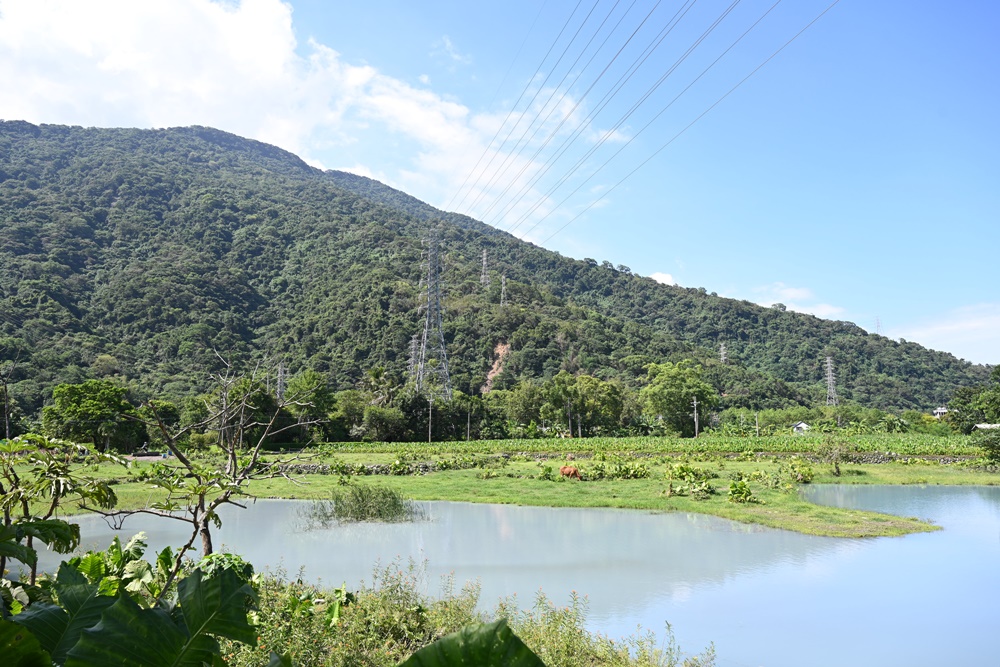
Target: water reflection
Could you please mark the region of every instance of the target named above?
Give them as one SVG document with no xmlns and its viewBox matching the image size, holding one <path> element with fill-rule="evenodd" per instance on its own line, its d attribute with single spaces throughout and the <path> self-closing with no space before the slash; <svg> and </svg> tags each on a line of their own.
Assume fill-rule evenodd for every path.
<svg viewBox="0 0 1000 667">
<path fill-rule="evenodd" d="M 352 524 L 317 530 L 304 530 L 296 501 L 261 501 L 244 511 L 231 509 L 223 514 L 223 528 L 217 532 L 216 543 L 263 567 L 282 566 L 294 573 L 301 569 L 307 578 L 354 585 L 371 578 L 373 563 L 412 559 L 426 564 L 426 579 L 432 593 L 439 577 L 454 572 L 456 581 L 481 580 L 483 601 L 489 604 L 514 593 L 524 598 L 541 589 L 560 601 L 573 589 L 589 596 L 593 615 L 599 622 L 662 597 L 685 600 L 698 587 L 720 584 L 735 577 L 779 564 L 801 564 L 825 552 L 843 549 L 846 542 L 760 528 L 698 514 L 659 514 L 618 510 L 547 508 L 438 502 L 422 504 L 429 520 L 405 524 Z M 183 524 L 139 515 L 125 521 L 123 535 L 145 530 L 154 549 L 184 541 Z M 97 517 L 84 517 L 81 526 L 87 548 L 104 548 L 114 533 Z"/>
<path fill-rule="evenodd" d="M 427 564 L 424 579 L 428 593 L 437 592 L 441 576 L 453 573 L 457 583 L 480 579 L 485 606 L 514 593 L 527 606 L 540 588 L 560 605 L 573 590 L 590 598 L 590 628 L 616 636 L 634 631 L 637 624 L 656 630 L 671 622 L 683 647 L 695 650 L 715 641 L 722 665 L 781 665 L 990 664 L 992 622 L 1000 613 L 994 594 L 999 588 L 1000 488 L 847 487 L 809 488 L 809 497 L 817 502 L 929 518 L 946 528 L 938 533 L 868 540 L 848 540 L 807 536 L 695 514 L 440 503 L 423 503 L 429 520 L 410 524 L 358 524 L 305 532 L 297 513 L 298 502 L 260 501 L 247 510 L 226 511 L 216 542 L 254 562 L 331 583 L 371 581 L 373 563 L 413 559 Z M 182 542 L 178 524 L 138 515 L 125 522 L 124 534 L 147 530 L 154 548 Z M 113 533 L 98 517 L 85 517 L 80 524 L 88 547 L 105 548 Z M 41 561 L 50 566 L 59 558 L 48 553 Z"/>
</svg>

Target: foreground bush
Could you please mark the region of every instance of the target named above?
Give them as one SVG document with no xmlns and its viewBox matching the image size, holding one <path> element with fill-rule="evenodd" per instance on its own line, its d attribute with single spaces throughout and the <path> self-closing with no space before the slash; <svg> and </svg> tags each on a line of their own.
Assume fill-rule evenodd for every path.
<svg viewBox="0 0 1000 667">
<path fill-rule="evenodd" d="M 399 664 L 421 648 L 470 624 L 485 622 L 489 618 L 505 619 L 519 638 L 549 667 L 594 666 L 682 665 L 707 666 L 714 664 L 713 653 L 685 662 L 672 640 L 660 648 L 653 633 L 617 641 L 591 633 L 584 628 L 586 604 L 574 596 L 569 607 L 557 608 L 541 595 L 532 610 L 518 611 L 511 600 L 503 602 L 490 615 L 477 611 L 479 588 L 469 584 L 457 593 L 447 581 L 440 599 L 432 600 L 419 592 L 418 571 L 391 567 L 376 571 L 373 584 L 355 592 L 346 604 L 344 589 L 325 590 L 299 580 L 289 581 L 281 574 L 257 578 L 255 587 L 259 597 L 259 608 L 253 615 L 259 635 L 257 647 L 224 641 L 221 652 L 231 666 L 254 667 L 265 664 L 272 649 L 288 655 L 300 667 L 318 665 L 370 667 L 389 667 Z M 337 615 L 330 612 L 333 605 L 339 608 Z"/>
</svg>

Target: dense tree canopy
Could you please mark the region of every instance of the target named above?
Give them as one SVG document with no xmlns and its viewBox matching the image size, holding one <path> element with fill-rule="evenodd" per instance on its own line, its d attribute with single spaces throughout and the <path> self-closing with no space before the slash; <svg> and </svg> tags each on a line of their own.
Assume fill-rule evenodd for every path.
<svg viewBox="0 0 1000 667">
<path fill-rule="evenodd" d="M 146 434 L 145 429 L 139 421 L 137 412 L 127 399 L 125 388 L 110 380 L 88 380 L 80 384 L 60 384 L 53 389 L 54 404 L 43 409 L 43 429 L 48 436 L 83 442 L 89 441 L 100 450 L 112 449 L 130 451 L 141 445 Z"/>
<path fill-rule="evenodd" d="M 8 372 L 9 404 L 36 418 L 56 386 L 114 377 L 139 395 L 182 401 L 208 389 L 210 373 L 221 368 L 220 351 L 238 361 L 267 357 L 281 360 L 291 376 L 308 369 L 320 375 L 330 395 L 359 390 L 373 368 L 403 387 L 412 335 L 420 332 L 422 239 L 434 228 L 441 240 L 446 337 L 454 387 L 465 396 L 477 396 L 495 363 L 494 389 L 515 391 L 526 382 L 545 383 L 565 372 L 612 385 L 582 385 L 578 429 L 610 429 L 611 416 L 589 408 L 585 396 L 640 390 L 648 365 L 695 359 L 725 407 L 759 410 L 813 405 L 824 397 L 822 359 L 835 359 L 841 399 L 870 407 L 928 410 L 949 400 L 956 387 L 973 387 L 987 381 L 988 369 L 909 343 L 869 334 L 854 325 L 717 297 L 701 289 L 661 285 L 606 261 L 567 259 L 465 217 L 442 212 L 368 178 L 314 169 L 280 149 L 203 127 L 150 130 L 90 129 L 2 121 L 0 125 L 0 372 Z M 366 409 L 337 404 L 327 436 L 363 427 Z M 376 402 L 367 410 L 369 427 L 397 429 L 400 417 Z M 479 283 L 483 249 L 488 253 L 489 289 Z M 499 342 L 510 346 L 501 364 L 494 354 Z M 716 350 L 725 342 L 729 363 L 718 362 Z M 500 275 L 506 276 L 506 304 L 500 305 Z"/>
</svg>

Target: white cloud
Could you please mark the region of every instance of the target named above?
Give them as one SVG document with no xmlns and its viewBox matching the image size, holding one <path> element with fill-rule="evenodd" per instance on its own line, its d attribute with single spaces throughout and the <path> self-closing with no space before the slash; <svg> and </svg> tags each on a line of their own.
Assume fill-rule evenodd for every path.
<svg viewBox="0 0 1000 667">
<path fill-rule="evenodd" d="M 430 78 L 427 74 L 423 74 L 418 77 L 418 79 L 422 84 L 427 85 L 430 83 Z"/>
<path fill-rule="evenodd" d="M 84 3 L 73 0 L 0 0 L 0 118 L 101 127 L 156 127 L 207 125 L 277 145 L 318 166 L 351 161 L 355 173 L 378 173 L 394 185 L 438 206 L 446 206 L 484 153 L 477 177 L 487 164 L 504 165 L 502 178 L 473 178 L 469 195 L 449 207 L 505 226 L 525 215 L 524 230 L 554 207 L 528 184 L 541 164 L 525 156 L 487 147 L 507 113 L 475 113 L 461 103 L 383 74 L 374 66 L 347 63 L 335 49 L 311 40 L 299 45 L 294 36 L 291 7 L 280 0 L 181 0 L 161 1 L 106 0 Z M 553 113 L 534 142 L 540 142 L 572 107 L 571 99 L 542 92 L 537 99 L 550 99 Z M 489 209 L 490 202 L 509 185 L 511 194 L 525 187 L 530 195 L 513 206 Z M 439 45 L 452 63 L 469 61 L 446 36 Z M 519 131 L 539 109 L 533 108 L 511 116 Z M 541 237 L 562 223 L 556 215 L 533 234 Z M 567 133 L 578 119 L 572 117 L 560 131 Z M 379 150 L 394 156 L 379 162 Z M 350 158 L 338 157 L 348 148 L 354 149 Z"/>
<path fill-rule="evenodd" d="M 817 303 L 814 293 L 808 288 L 790 286 L 780 281 L 753 289 L 754 296 L 752 300 L 761 305 L 770 306 L 780 302 L 789 310 L 797 312 L 811 314 L 817 317 L 831 319 L 843 314 L 847 311 L 842 307 L 824 303 Z"/>
<path fill-rule="evenodd" d="M 472 58 L 465 54 L 460 53 L 449 36 L 443 35 L 441 39 L 434 43 L 432 54 L 437 55 L 443 55 L 454 64 L 460 64 L 464 65 L 472 63 Z"/>
<path fill-rule="evenodd" d="M 953 309 L 936 316 L 932 319 L 894 329 L 888 334 L 894 337 L 900 337 L 934 349 L 950 352 L 959 357 L 976 363 L 991 364 L 1000 364 L 1000 303 L 985 303 Z"/>
<path fill-rule="evenodd" d="M 671 274 L 660 272 L 655 272 L 648 277 L 659 283 L 669 285 L 676 285 L 677 283 L 673 276 Z"/>
</svg>

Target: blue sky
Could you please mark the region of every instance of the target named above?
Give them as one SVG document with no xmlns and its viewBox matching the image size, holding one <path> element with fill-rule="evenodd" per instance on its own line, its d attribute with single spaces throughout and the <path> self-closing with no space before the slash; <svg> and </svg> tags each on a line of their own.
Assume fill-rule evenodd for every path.
<svg viewBox="0 0 1000 667">
<path fill-rule="evenodd" d="M 279 145 L 320 167 L 346 169 L 377 178 L 444 209 L 462 211 L 565 255 L 627 265 L 637 273 L 734 297 L 844 320 L 982 363 L 1000 363 L 1000 298 L 996 257 L 1000 228 L 1000 9 L 987 2 L 842 0 L 760 69 L 753 71 L 829 6 L 831 0 L 702 0 L 692 3 L 667 36 L 605 106 L 603 96 L 685 4 L 684 0 L 596 0 L 499 3 L 279 0 L 137 2 L 0 1 L 0 118 L 81 125 L 152 127 L 206 124 Z M 623 122 L 622 117 L 665 74 L 669 74 Z"/>
</svg>

